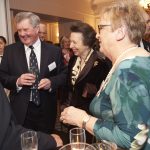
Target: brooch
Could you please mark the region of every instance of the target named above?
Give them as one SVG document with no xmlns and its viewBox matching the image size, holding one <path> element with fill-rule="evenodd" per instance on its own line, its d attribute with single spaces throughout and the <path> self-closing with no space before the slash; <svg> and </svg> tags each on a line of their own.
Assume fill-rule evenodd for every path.
<svg viewBox="0 0 150 150">
<path fill-rule="evenodd" d="M 98 65 L 98 61 L 95 61 L 93 67 L 94 65 L 94 67 Z"/>
</svg>

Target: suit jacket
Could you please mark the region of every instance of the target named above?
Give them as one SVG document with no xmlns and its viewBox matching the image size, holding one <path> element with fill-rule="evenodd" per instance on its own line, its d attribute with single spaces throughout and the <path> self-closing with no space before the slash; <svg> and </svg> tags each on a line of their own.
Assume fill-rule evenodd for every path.
<svg viewBox="0 0 150 150">
<path fill-rule="evenodd" d="M 22 127 L 22 126 L 16 124 L 15 120 L 10 107 L 9 104 L 8 100 L 5 93 L 4 92 L 3 88 L 0 83 L 0 150 L 21 150 L 21 147 L 20 134 L 28 130 Z M 39 150 L 44 150 L 55 149 L 56 147 L 56 143 L 53 137 L 50 136 L 41 132 L 37 132 L 38 134 Z"/>
<path fill-rule="evenodd" d="M 16 82 L 18 78 L 19 78 L 21 74 L 26 73 L 28 72 L 28 68 L 25 51 L 24 46 L 22 43 L 18 42 L 10 45 L 5 48 L 3 58 L 0 67 L 0 80 L 5 88 L 9 89 L 10 91 L 10 104 L 19 124 L 23 124 L 27 110 L 30 97 L 30 90 L 31 90 L 29 86 L 23 86 L 21 90 L 17 93 Z M 41 102 L 43 102 L 45 106 L 44 111 L 43 109 L 45 116 L 51 121 L 49 122 L 53 123 L 55 118 L 56 118 L 56 91 L 57 87 L 61 85 L 65 82 L 66 78 L 67 71 L 64 65 L 60 49 L 50 44 L 45 42 L 41 42 L 41 54 L 40 75 L 40 79 L 47 78 L 51 80 L 52 84 L 52 91 L 46 90 L 41 90 L 39 91 L 40 97 Z M 55 62 L 57 67 L 50 71 L 48 67 L 51 63 Z M 52 119 L 50 120 L 50 118 L 54 118 Z"/>
<path fill-rule="evenodd" d="M 68 100 L 70 104 L 70 105 L 89 111 L 89 105 L 99 88 L 102 81 L 104 80 L 108 73 L 109 69 L 109 68 L 105 60 L 102 58 L 101 57 L 97 51 L 94 51 L 91 55 L 89 59 L 83 69 L 80 73 L 75 83 L 75 85 L 72 85 L 71 80 L 72 69 L 75 64 L 77 57 L 75 56 L 73 56 L 69 62 L 68 69 L 68 82 L 69 88 L 68 86 L 69 91 Z M 86 87 L 87 89 L 88 87 L 89 91 L 86 98 L 83 96 L 83 92 Z M 94 91 L 90 91 L 91 88 L 91 90 L 96 89 L 94 93 Z"/>
</svg>

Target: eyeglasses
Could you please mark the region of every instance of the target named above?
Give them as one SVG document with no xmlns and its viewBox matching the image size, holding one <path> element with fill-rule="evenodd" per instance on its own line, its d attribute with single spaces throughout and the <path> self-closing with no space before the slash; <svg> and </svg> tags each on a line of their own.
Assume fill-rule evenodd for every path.
<svg viewBox="0 0 150 150">
<path fill-rule="evenodd" d="M 100 32 L 104 27 L 110 26 L 112 25 L 98 25 L 98 30 L 99 34 Z"/>
</svg>

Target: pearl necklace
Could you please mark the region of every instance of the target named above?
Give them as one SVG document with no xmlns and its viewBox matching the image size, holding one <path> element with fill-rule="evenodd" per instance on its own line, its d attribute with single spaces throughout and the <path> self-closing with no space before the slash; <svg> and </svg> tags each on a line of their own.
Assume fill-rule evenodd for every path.
<svg viewBox="0 0 150 150">
<path fill-rule="evenodd" d="M 99 90 L 96 95 L 97 96 L 99 96 L 102 90 L 104 90 L 111 78 L 113 73 L 119 64 L 119 63 L 128 58 L 130 57 L 126 57 L 125 59 L 122 59 L 122 57 L 131 51 L 137 48 L 139 46 L 135 46 L 130 48 L 129 48 L 124 51 L 124 52 L 120 54 L 118 58 L 116 60 L 108 74 L 106 78 L 102 83 Z"/>
</svg>

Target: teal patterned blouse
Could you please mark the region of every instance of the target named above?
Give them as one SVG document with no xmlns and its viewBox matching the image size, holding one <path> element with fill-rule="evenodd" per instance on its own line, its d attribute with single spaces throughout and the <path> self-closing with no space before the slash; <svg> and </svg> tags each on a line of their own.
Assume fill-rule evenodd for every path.
<svg viewBox="0 0 150 150">
<path fill-rule="evenodd" d="M 94 98 L 90 105 L 90 110 L 94 117 L 100 118 L 95 123 L 93 131 L 95 135 L 97 140 L 103 139 L 114 142 L 119 146 L 126 148 L 130 148 L 131 144 L 134 140 L 135 135 L 137 135 L 141 130 L 137 127 L 141 124 L 146 124 L 150 125 L 149 119 L 150 117 L 150 57 L 138 57 L 140 56 L 134 58 L 125 60 L 120 63 L 115 71 L 112 75 L 111 79 L 104 90 L 99 95 Z"/>
</svg>

